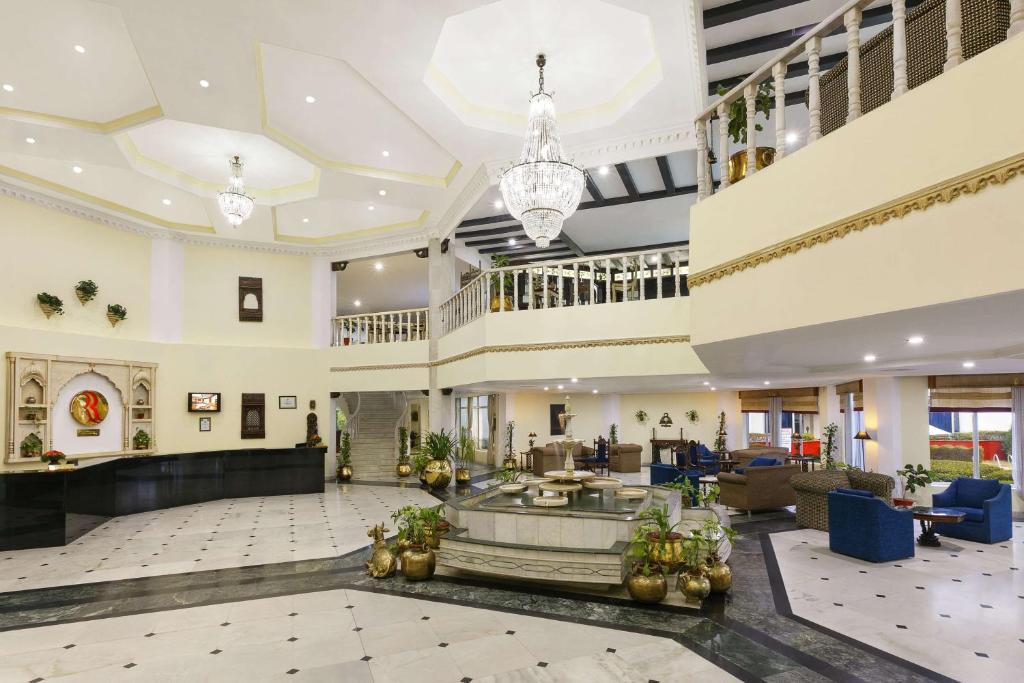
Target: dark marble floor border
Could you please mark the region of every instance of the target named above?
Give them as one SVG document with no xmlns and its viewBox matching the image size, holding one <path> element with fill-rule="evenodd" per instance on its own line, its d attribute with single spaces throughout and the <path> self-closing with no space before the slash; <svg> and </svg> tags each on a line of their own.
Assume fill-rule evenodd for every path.
<svg viewBox="0 0 1024 683">
<path fill-rule="evenodd" d="M 798 623 L 858 649 L 865 651 L 876 657 L 886 660 L 940 683 L 957 683 L 956 679 L 951 678 L 884 650 L 880 649 L 793 613 L 791 607 L 783 578 L 769 533 L 761 533 L 760 539 L 763 555 L 769 578 L 776 610 L 779 614 Z"/>
</svg>

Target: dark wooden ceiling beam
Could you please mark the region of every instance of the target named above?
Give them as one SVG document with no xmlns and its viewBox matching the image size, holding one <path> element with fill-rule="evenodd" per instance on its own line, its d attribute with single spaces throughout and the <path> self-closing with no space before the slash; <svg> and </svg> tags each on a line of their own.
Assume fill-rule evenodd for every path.
<svg viewBox="0 0 1024 683">
<path fill-rule="evenodd" d="M 491 224 L 515 220 L 515 218 L 508 213 L 499 215 L 466 220 L 461 223 L 459 227 L 466 227 Z"/>
<path fill-rule="evenodd" d="M 739 0 L 728 4 L 704 10 L 703 15 L 703 24 L 705 29 L 737 21 L 808 1 L 809 0 Z"/>
<path fill-rule="evenodd" d="M 674 195 L 676 191 L 675 185 L 670 166 L 666 156 L 658 156 L 656 159 L 658 167 L 663 183 L 665 191 L 670 195 Z"/>
<path fill-rule="evenodd" d="M 461 226 L 456 230 L 455 238 L 459 239 L 468 239 L 512 233 L 522 233 L 522 223 L 516 222 L 511 225 L 475 230 L 463 230 Z"/>
<path fill-rule="evenodd" d="M 529 239 L 524 232 L 520 230 L 518 234 L 514 234 L 506 236 L 492 237 L 467 241 L 465 243 L 466 246 L 475 247 L 499 244 L 503 243 L 507 244 L 509 239 L 515 239 L 518 244 Z"/>
<path fill-rule="evenodd" d="M 615 164 L 615 167 L 626 191 L 628 196 L 631 200 L 636 201 L 639 196 L 636 186 L 628 166 L 628 164 L 623 162 Z"/>
<path fill-rule="evenodd" d="M 718 86 L 722 86 L 729 91 L 751 75 L 749 73 L 744 73 L 735 76 L 710 82 L 708 90 L 710 96 L 717 95 Z M 819 67 L 822 74 L 832 68 L 846 56 L 844 52 L 820 56 Z M 786 75 L 787 79 L 806 76 L 810 67 L 805 60 L 789 65 Z"/>
<path fill-rule="evenodd" d="M 609 249 L 589 252 L 586 256 L 591 257 L 602 256 L 627 252 L 664 250 L 666 251 L 689 247 L 689 240 L 684 241 L 660 243 L 624 248 Z M 680 265 L 685 265 L 688 263 L 680 261 Z"/>
<path fill-rule="evenodd" d="M 479 250 L 481 254 L 501 254 L 506 256 L 548 254 L 551 259 L 561 259 L 570 258 L 573 254 L 566 245 L 553 245 L 547 248 L 542 249 L 534 247 L 532 244 L 525 244 L 522 248 L 514 247 L 496 247 L 483 249 Z"/>
<path fill-rule="evenodd" d="M 594 201 L 600 203 L 604 202 L 604 197 L 600 190 L 596 185 L 589 173 L 587 173 L 585 177 L 586 187 L 588 192 Z"/>
</svg>

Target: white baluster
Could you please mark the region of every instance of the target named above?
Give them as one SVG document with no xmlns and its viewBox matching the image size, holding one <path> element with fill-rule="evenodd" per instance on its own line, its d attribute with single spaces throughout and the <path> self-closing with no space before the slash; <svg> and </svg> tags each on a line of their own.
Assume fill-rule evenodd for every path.
<svg viewBox="0 0 1024 683">
<path fill-rule="evenodd" d="M 612 303 L 614 294 L 613 291 L 612 282 L 611 259 L 605 259 L 605 303 Z"/>
<path fill-rule="evenodd" d="M 946 0 L 945 6 L 946 50 L 946 59 L 943 67 L 944 71 L 948 71 L 963 62 L 962 41 L 962 25 L 961 0 Z"/>
<path fill-rule="evenodd" d="M 861 79 L 860 56 L 860 26 L 862 15 L 861 9 L 855 8 L 847 12 L 844 16 L 844 23 L 847 33 L 847 58 L 848 112 L 846 122 L 852 122 L 861 116 Z"/>
<path fill-rule="evenodd" d="M 558 299 L 556 305 L 558 307 L 564 306 L 564 296 L 563 292 L 564 284 L 564 274 L 562 266 L 559 263 L 555 268 L 557 275 L 557 295 Z"/>
<path fill-rule="evenodd" d="M 429 323 L 429 319 L 430 319 L 428 314 L 423 314 L 423 339 L 429 339 L 430 335 Z"/>
<path fill-rule="evenodd" d="M 645 274 L 647 263 L 643 255 L 639 255 L 637 258 L 639 267 L 637 272 L 638 278 L 637 284 L 639 292 L 639 300 L 645 300 Z"/>
<path fill-rule="evenodd" d="M 534 306 L 534 300 L 533 281 L 534 273 L 532 268 L 527 269 L 527 280 L 526 284 L 527 298 L 527 306 L 528 310 L 533 310 Z"/>
<path fill-rule="evenodd" d="M 659 299 L 663 298 L 663 294 L 662 290 L 663 286 L 662 281 L 662 262 L 663 254 L 656 254 L 655 256 L 656 260 L 653 267 L 656 272 L 656 298 Z"/>
<path fill-rule="evenodd" d="M 505 271 L 497 271 L 498 279 L 499 312 L 505 312 Z"/>
<path fill-rule="evenodd" d="M 906 9 L 905 0 L 892 0 L 893 28 L 893 79 L 894 85 L 891 99 L 895 99 L 906 92 L 908 88 L 907 71 L 906 30 Z"/>
<path fill-rule="evenodd" d="M 729 155 L 728 108 L 724 102 L 719 104 L 717 108 L 718 120 L 719 145 L 718 158 L 720 182 L 719 187 L 719 192 L 730 185 L 729 172 Z"/>
<path fill-rule="evenodd" d="M 775 98 L 775 114 L 776 159 L 782 159 L 786 154 L 786 120 L 785 111 L 786 107 L 785 78 L 787 70 L 787 66 L 783 61 L 774 65 L 772 70 L 774 82 Z"/>
<path fill-rule="evenodd" d="M 573 264 L 573 307 L 579 304 L 579 266 L 578 262 Z"/>
<path fill-rule="evenodd" d="M 675 294 L 677 297 L 681 295 L 681 269 L 677 252 L 673 258 L 674 262 L 675 288 Z"/>
<path fill-rule="evenodd" d="M 752 84 L 747 86 L 744 90 L 744 98 L 746 109 L 747 131 L 746 151 L 747 161 L 745 178 L 751 176 L 757 171 L 756 164 L 756 151 L 757 145 L 755 125 L 756 111 L 756 100 L 757 86 Z"/>
<path fill-rule="evenodd" d="M 1019 34 L 1024 33 L 1024 0 L 1009 0 L 1010 9 L 1009 26 L 1007 33 L 1007 39 L 1011 38 Z"/>
<path fill-rule="evenodd" d="M 696 132 L 695 130 L 697 153 L 697 174 L 698 200 L 705 198 L 710 194 L 709 182 L 706 177 L 706 173 L 708 165 L 707 145 L 707 141 L 705 133 L 706 128 L 704 120 L 697 119 L 696 124 Z"/>
<path fill-rule="evenodd" d="M 808 143 L 818 140 L 821 136 L 821 126 L 820 81 L 820 61 L 821 41 L 820 37 L 813 37 L 807 43 L 805 49 L 808 56 L 808 98 L 809 124 Z"/>
<path fill-rule="evenodd" d="M 589 304 L 593 306 L 596 302 L 597 282 L 595 267 L 595 262 L 591 260 L 588 265 L 589 275 L 590 277 Z"/>
<path fill-rule="evenodd" d="M 541 266 L 542 282 L 542 289 L 541 294 L 543 302 L 543 308 L 545 309 L 549 308 L 548 283 L 548 279 L 547 266 Z"/>
</svg>

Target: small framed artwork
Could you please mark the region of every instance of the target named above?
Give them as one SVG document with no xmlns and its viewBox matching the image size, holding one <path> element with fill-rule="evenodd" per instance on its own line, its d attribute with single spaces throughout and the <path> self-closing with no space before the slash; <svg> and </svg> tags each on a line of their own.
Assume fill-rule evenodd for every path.
<svg viewBox="0 0 1024 683">
<path fill-rule="evenodd" d="M 278 396 L 279 404 L 279 409 L 297 409 L 297 396 Z"/>
<path fill-rule="evenodd" d="M 211 417 L 199 417 L 199 432 L 207 432 L 211 431 Z"/>
</svg>

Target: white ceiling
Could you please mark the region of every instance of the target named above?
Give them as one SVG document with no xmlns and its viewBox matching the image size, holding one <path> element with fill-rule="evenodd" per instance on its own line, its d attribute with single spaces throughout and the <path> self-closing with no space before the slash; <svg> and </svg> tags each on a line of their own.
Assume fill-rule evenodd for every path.
<svg viewBox="0 0 1024 683">
<path fill-rule="evenodd" d="M 528 93 L 535 85 L 534 53 L 549 54 L 546 84 L 565 116 L 565 147 L 588 166 L 617 161 L 653 145 L 657 154 L 692 148 L 692 121 L 700 87 L 695 81 L 696 47 L 688 38 L 686 4 L 641 0 L 501 0 L 380 0 L 373 2 L 242 0 L 0 0 L 0 82 L 15 86 L 12 92 L 0 90 L 0 179 L 161 229 L 186 231 L 234 240 L 327 245 L 340 254 L 358 244 L 375 246 L 448 232 L 488 186 L 489 169 L 518 154 Z M 253 218 L 236 230 L 222 220 L 211 197 L 227 175 L 228 156 L 241 155 L 258 205 Z M 516 120 L 502 132 L 473 118 L 492 109 Z M 440 73 L 459 95 L 438 87 Z"/>
</svg>

